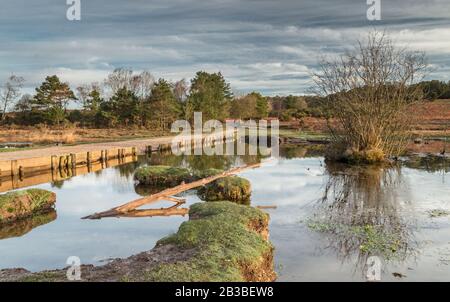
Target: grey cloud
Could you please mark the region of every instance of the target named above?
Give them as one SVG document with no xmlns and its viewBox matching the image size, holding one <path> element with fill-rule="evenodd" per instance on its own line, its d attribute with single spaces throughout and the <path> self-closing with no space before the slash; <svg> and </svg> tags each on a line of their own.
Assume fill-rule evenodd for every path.
<svg viewBox="0 0 450 302">
<path fill-rule="evenodd" d="M 399 44 L 425 50 L 436 71 L 433 77 L 449 81 L 450 61 L 449 57 L 450 47 L 450 2 L 445 0 L 420 1 L 382 0 L 382 22 L 372 23 L 366 20 L 366 0 L 284 0 L 280 1 L 266 0 L 133 0 L 82 0 L 82 22 L 70 22 L 65 19 L 65 0 L 1 0 L 0 19 L 0 79 L 12 72 L 25 76 L 29 90 L 38 84 L 47 73 L 56 73 L 74 85 L 93 80 L 101 81 L 103 76 L 116 67 L 130 67 L 137 70 L 148 69 L 158 77 L 166 77 L 173 80 L 192 77 L 197 70 L 222 71 L 234 88 L 243 91 L 259 90 L 268 94 L 305 93 L 310 84 L 309 73 L 315 68 L 319 55 L 332 55 L 341 52 L 375 26 L 390 32 Z"/>
</svg>

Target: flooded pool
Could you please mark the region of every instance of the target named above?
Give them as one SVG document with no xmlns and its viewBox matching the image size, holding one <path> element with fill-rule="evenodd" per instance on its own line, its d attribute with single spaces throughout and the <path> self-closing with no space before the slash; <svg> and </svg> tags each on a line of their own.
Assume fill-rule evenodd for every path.
<svg viewBox="0 0 450 302">
<path fill-rule="evenodd" d="M 240 175 L 250 180 L 253 188 L 252 206 L 277 206 L 266 210 L 271 215 L 270 238 L 275 247 L 276 268 L 280 281 L 365 281 L 368 258 L 376 255 L 382 264 L 382 280 L 405 280 L 450 281 L 450 216 L 445 215 L 450 208 L 449 170 L 446 163 L 418 159 L 394 168 L 353 168 L 342 165 L 329 165 L 315 148 L 294 147 L 281 149 L 281 160 L 263 160 L 260 168 L 244 172 Z M 56 211 L 35 221 L 18 224 L 2 229 L 0 233 L 0 268 L 23 267 L 32 271 L 65 267 L 68 256 L 78 256 L 83 263 L 101 264 L 111 258 L 124 257 L 152 248 L 159 239 L 177 230 L 181 222 L 188 220 L 187 216 L 128 218 L 110 218 L 99 220 L 81 220 L 83 216 L 106 210 L 149 193 L 134 185 L 133 174 L 136 167 L 147 164 L 183 165 L 194 169 L 225 168 L 258 162 L 261 158 L 248 156 L 244 157 L 180 157 L 154 154 L 151 158 L 139 157 L 138 161 L 71 178 L 67 180 L 34 186 L 57 193 Z M 200 201 L 193 190 L 184 194 L 187 201 L 185 207 Z M 149 208 L 161 208 L 171 204 L 164 202 L 147 206 Z"/>
</svg>

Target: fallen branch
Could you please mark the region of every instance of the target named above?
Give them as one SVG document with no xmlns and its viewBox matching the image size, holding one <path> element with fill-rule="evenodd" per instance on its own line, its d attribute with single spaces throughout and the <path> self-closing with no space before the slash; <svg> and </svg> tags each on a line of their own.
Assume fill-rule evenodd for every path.
<svg viewBox="0 0 450 302">
<path fill-rule="evenodd" d="M 188 214 L 189 210 L 188 208 L 177 208 L 179 207 L 174 208 L 169 208 L 155 209 L 135 210 L 125 213 L 116 215 L 113 217 L 131 217 L 135 218 L 140 217 L 145 217 L 166 216 L 176 216 L 174 215 L 184 216 Z"/>
<path fill-rule="evenodd" d="M 189 183 L 183 183 L 179 185 L 145 197 L 132 201 L 120 206 L 113 208 L 109 210 L 84 217 L 81 219 L 100 219 L 106 217 L 112 217 L 123 216 L 124 213 L 128 213 L 144 205 L 158 201 L 165 200 L 174 201 L 174 195 L 199 187 L 203 186 L 216 180 L 222 178 L 239 173 L 244 170 L 257 168 L 261 165 L 259 163 L 257 164 L 249 165 L 241 167 L 234 168 L 219 174 L 215 175 L 202 179 Z M 177 202 L 180 200 L 176 198 Z"/>
</svg>

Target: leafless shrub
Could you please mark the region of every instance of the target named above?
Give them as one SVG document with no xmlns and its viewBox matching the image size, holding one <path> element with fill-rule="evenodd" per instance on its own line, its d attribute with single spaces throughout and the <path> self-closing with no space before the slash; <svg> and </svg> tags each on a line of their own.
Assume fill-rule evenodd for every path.
<svg viewBox="0 0 450 302">
<path fill-rule="evenodd" d="M 318 95 L 326 96 L 326 102 L 338 122 L 338 127 L 330 128 L 335 142 L 334 149 L 338 152 L 330 156 L 335 158 L 360 160 L 370 162 L 382 161 L 390 156 L 396 156 L 403 152 L 409 136 L 409 131 L 412 121 L 410 111 L 411 105 L 422 100 L 422 91 L 411 86 L 422 79 L 427 67 L 425 54 L 421 52 L 413 52 L 406 49 L 396 47 L 392 41 L 385 33 L 370 32 L 366 41 L 358 41 L 357 46 L 352 50 L 347 52 L 338 59 L 331 60 L 323 59 L 320 63 L 320 71 L 313 76 Z"/>
</svg>

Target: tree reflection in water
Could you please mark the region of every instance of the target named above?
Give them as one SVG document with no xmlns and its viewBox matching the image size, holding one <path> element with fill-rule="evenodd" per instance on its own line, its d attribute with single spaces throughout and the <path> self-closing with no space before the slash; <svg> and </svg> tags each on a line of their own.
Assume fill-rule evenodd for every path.
<svg viewBox="0 0 450 302">
<path fill-rule="evenodd" d="M 353 259 L 356 255 L 356 268 L 360 267 L 365 271 L 367 259 L 371 256 L 376 256 L 385 261 L 403 261 L 416 253 L 417 245 L 414 239 L 414 224 L 412 216 L 408 215 L 410 208 L 407 187 L 402 178 L 400 167 L 352 167 L 340 164 L 326 164 L 328 177 L 323 196 L 317 206 L 317 211 L 314 216 L 309 219 L 308 224 L 310 229 L 324 234 L 329 242 L 328 248 L 332 248 L 343 262 Z"/>
</svg>

